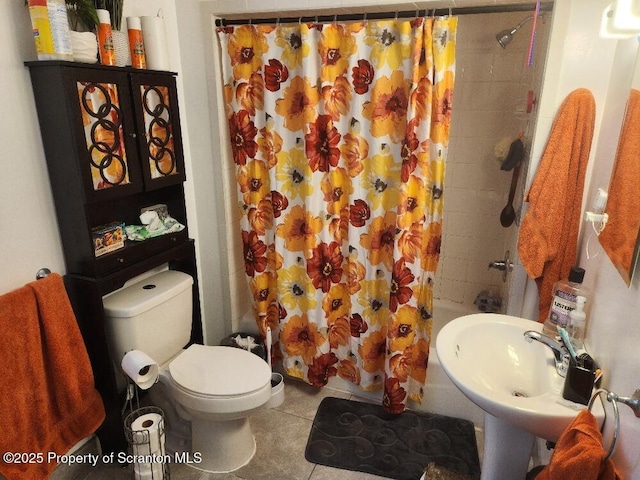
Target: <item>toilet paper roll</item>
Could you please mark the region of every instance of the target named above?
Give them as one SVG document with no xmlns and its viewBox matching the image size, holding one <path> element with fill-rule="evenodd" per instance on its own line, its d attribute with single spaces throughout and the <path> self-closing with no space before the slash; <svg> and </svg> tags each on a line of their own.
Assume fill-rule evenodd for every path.
<svg viewBox="0 0 640 480">
<path fill-rule="evenodd" d="M 134 465 L 134 476 L 136 480 L 162 480 L 164 477 L 163 467 L 163 463 L 139 463 Z"/>
<path fill-rule="evenodd" d="M 121 365 L 125 373 L 141 388 L 145 390 L 150 388 L 158 379 L 158 365 L 153 359 L 143 352 L 138 350 L 133 350 L 126 353 L 122 360 Z"/>
<path fill-rule="evenodd" d="M 155 413 L 149 413 L 142 415 L 132 422 L 131 426 L 133 441 L 133 449 L 134 455 L 155 455 L 159 456 L 164 455 L 164 420 L 161 414 Z"/>
<path fill-rule="evenodd" d="M 157 16 L 142 16 L 140 19 L 146 58 L 147 68 L 158 70 L 169 70 L 169 66 L 168 47 L 164 22 L 164 18 Z"/>
</svg>

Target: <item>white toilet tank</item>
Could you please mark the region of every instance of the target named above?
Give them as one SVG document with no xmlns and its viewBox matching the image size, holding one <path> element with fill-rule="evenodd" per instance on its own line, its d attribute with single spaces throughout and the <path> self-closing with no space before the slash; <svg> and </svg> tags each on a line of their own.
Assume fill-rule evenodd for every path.
<svg viewBox="0 0 640 480">
<path fill-rule="evenodd" d="M 192 277 L 182 272 L 171 270 L 167 270 L 142 280 L 105 296 L 103 301 L 108 339 L 114 361 L 118 366 L 125 353 L 134 349 L 143 351 L 159 364 L 163 364 L 183 349 L 190 339 L 192 320 Z"/>
</svg>

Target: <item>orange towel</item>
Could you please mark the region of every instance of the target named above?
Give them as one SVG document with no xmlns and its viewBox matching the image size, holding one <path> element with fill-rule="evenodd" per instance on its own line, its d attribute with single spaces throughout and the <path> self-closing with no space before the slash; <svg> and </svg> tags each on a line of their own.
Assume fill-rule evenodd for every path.
<svg viewBox="0 0 640 480">
<path fill-rule="evenodd" d="M 0 367 L 3 376 L 0 389 L 0 452 L 24 452 L 33 456 L 23 458 L 33 463 L 6 463 L 3 458 L 0 462 L 0 474 L 11 480 L 43 480 L 57 465 L 55 461 L 48 461 L 49 451 L 63 456 L 75 444 L 95 431 L 103 421 L 105 413 L 101 397 L 95 389 L 93 374 L 85 347 L 61 277 L 55 273 L 46 278 L 29 284 L 0 297 Z"/>
<path fill-rule="evenodd" d="M 573 421 L 562 434 L 551 457 L 550 462 L 535 478 L 539 480 L 617 480 L 621 479 L 611 460 L 605 459 L 606 455 L 602 444 L 603 440 L 595 418 L 587 409 L 581 411 Z"/>
<path fill-rule="evenodd" d="M 640 196 L 637 192 L 640 181 L 640 163 L 637 156 L 640 151 L 640 91 L 632 89 L 628 101 L 624 123 L 621 130 L 617 154 L 611 182 L 609 188 L 606 211 L 609 216 L 609 220 L 604 230 L 600 235 L 599 240 L 614 264 L 629 284 L 630 280 L 632 258 L 640 228 L 640 217 L 637 213 L 640 209 Z"/>
<path fill-rule="evenodd" d="M 588 89 L 577 89 L 567 96 L 556 117 L 537 172 L 526 199 L 530 204 L 520 227 L 518 251 L 522 263 L 529 276 L 537 281 L 539 293 L 539 321 L 543 322 L 547 317 L 552 298 L 552 286 L 559 280 L 567 277 L 571 268 L 576 263 L 578 235 L 585 174 L 591 147 L 595 116 L 595 100 Z"/>
</svg>

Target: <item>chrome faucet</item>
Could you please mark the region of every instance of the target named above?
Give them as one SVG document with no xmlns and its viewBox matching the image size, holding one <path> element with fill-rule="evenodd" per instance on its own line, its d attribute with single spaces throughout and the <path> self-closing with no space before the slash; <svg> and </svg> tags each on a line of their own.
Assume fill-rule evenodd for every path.
<svg viewBox="0 0 640 480">
<path fill-rule="evenodd" d="M 565 377 L 569 366 L 570 355 L 566 347 L 561 343 L 552 338 L 537 331 L 529 330 L 524 333 L 525 340 L 530 343 L 535 340 L 549 347 L 552 351 L 554 355 L 556 372 L 562 377 Z"/>
</svg>

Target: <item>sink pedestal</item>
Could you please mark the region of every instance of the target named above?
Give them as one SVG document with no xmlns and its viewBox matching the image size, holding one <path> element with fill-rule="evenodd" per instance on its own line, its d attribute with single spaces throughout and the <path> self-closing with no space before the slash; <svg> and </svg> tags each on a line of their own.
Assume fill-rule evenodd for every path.
<svg viewBox="0 0 640 480">
<path fill-rule="evenodd" d="M 485 412 L 484 423 L 484 451 L 481 476 L 481 480 L 524 479 L 527 473 L 530 459 L 535 440 L 535 436 L 520 428 L 516 427 L 504 420 Z"/>
</svg>

